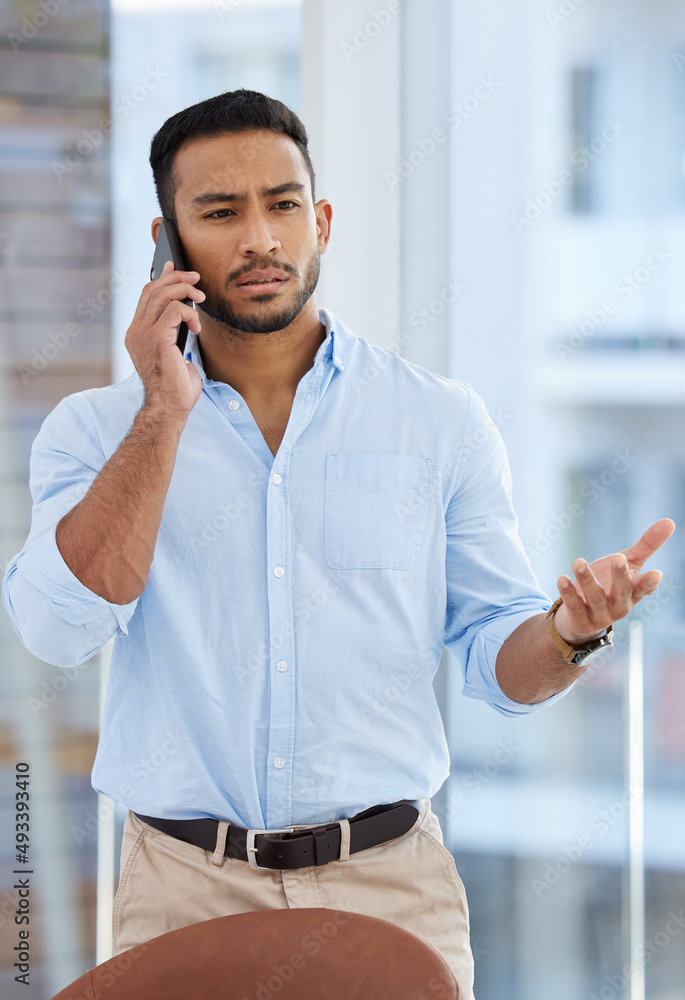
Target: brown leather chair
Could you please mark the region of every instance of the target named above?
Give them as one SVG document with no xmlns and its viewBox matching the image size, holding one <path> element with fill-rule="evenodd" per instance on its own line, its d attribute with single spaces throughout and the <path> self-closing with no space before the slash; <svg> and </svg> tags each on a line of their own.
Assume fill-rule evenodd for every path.
<svg viewBox="0 0 685 1000">
<path fill-rule="evenodd" d="M 51 1000 L 277 1000 L 452 1000 L 459 1000 L 459 987 L 441 955 L 423 939 L 383 919 L 352 912 L 322 908 L 303 908 L 252 912 L 216 918 L 171 931 L 124 952 L 89 971 Z"/>
</svg>

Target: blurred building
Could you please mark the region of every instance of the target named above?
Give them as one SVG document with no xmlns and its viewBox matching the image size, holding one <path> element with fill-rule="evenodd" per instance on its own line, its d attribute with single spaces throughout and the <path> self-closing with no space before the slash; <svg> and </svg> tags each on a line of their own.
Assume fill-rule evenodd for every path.
<svg viewBox="0 0 685 1000">
<path fill-rule="evenodd" d="M 643 622 L 645 686 L 645 841 L 646 891 L 647 996 L 655 1000 L 676 1000 L 685 977 L 682 942 L 671 944 L 663 929 L 685 894 L 685 846 L 677 831 L 685 829 L 685 726 L 680 708 L 685 687 L 685 570 L 681 534 L 685 509 L 685 311 L 681 275 L 685 247 L 683 109 L 685 93 L 685 23 L 682 5 L 671 0 L 579 3 L 468 3 L 452 6 L 452 102 L 468 112 L 451 136 L 452 230 L 455 266 L 468 291 L 452 308 L 450 375 L 470 381 L 483 394 L 508 447 L 522 539 L 542 587 L 555 598 L 558 578 L 580 554 L 591 560 L 628 547 L 659 517 L 673 517 L 678 530 L 646 567 L 665 572 L 656 596 L 644 599 L 629 619 Z M 625 766 L 628 633 L 626 621 L 618 629 L 616 649 L 586 675 L 563 702 L 528 720 L 509 720 L 455 697 L 450 704 L 452 767 L 445 808 L 450 841 L 471 899 L 475 939 L 485 952 L 477 967 L 476 992 L 481 998 L 628 997 L 626 968 L 628 788 Z M 492 80 L 493 96 L 477 108 L 467 101 L 481 75 Z"/>
<path fill-rule="evenodd" d="M 0 550 L 3 566 L 22 547 L 30 524 L 31 500 L 27 484 L 30 445 L 47 413 L 68 393 L 111 381 L 110 302 L 116 290 L 110 268 L 109 31 L 107 4 L 96 0 L 70 0 L 69 5 L 40 5 L 10 0 L 0 7 L 0 377 Z M 19 643 L 7 614 L 0 615 L 0 762 L 2 837 L 0 850 L 0 994 L 23 990 L 24 997 L 42 1000 L 77 975 L 94 952 L 97 835 L 91 834 L 80 844 L 70 832 L 76 814 L 97 808 L 90 778 L 98 731 L 98 662 L 67 672 L 34 659 Z M 15 925 L 17 862 L 14 847 L 15 765 L 22 760 L 30 764 L 30 848 L 31 889 L 30 934 L 31 973 L 29 988 L 14 981 L 19 926 Z"/>
</svg>

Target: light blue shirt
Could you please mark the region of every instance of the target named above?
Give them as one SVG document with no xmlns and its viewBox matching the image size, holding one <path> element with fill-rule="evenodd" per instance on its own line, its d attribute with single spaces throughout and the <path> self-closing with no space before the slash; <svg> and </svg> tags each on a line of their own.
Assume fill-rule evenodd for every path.
<svg viewBox="0 0 685 1000">
<path fill-rule="evenodd" d="M 320 309 L 327 336 L 297 388 L 287 429 L 274 458 L 242 396 L 228 384 L 206 378 L 193 332 L 185 350 L 203 376 L 203 391 L 183 430 L 146 589 L 138 599 L 124 606 L 111 604 L 82 585 L 65 564 L 55 542 L 55 525 L 81 498 L 128 432 L 145 395 L 137 373 L 116 384 L 68 395 L 46 418 L 32 448 L 30 483 L 34 504 L 31 530 L 24 549 L 8 564 L 3 597 L 22 643 L 39 658 L 63 667 L 80 664 L 115 637 L 101 733 L 92 775 L 93 788 L 144 814 L 175 819 L 214 817 L 259 830 L 348 818 L 375 804 L 434 796 L 449 774 L 449 752 L 432 684 L 444 643 L 464 670 L 464 695 L 485 701 L 506 715 L 520 715 L 550 705 L 567 691 L 534 706 L 507 699 L 496 681 L 495 662 L 502 643 L 523 621 L 548 610 L 553 601 L 540 589 L 519 537 L 505 444 L 472 386 L 428 371 L 353 334 L 333 313 Z"/>
</svg>

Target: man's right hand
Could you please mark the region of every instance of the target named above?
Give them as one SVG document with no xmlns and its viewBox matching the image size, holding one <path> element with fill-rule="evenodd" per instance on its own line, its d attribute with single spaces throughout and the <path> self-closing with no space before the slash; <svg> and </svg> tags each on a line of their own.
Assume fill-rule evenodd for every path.
<svg viewBox="0 0 685 1000">
<path fill-rule="evenodd" d="M 175 271 L 172 262 L 167 261 L 158 280 L 151 281 L 144 287 L 132 322 L 125 337 L 125 344 L 146 390 L 145 409 L 155 409 L 182 420 L 186 419 L 201 394 L 202 381 L 199 373 L 192 363 L 185 360 L 176 345 L 177 327 L 184 320 L 190 329 L 199 334 L 201 326 L 198 313 L 181 300 L 188 298 L 201 303 L 205 297 L 205 293 L 194 287 L 200 276 L 196 271 Z"/>
</svg>

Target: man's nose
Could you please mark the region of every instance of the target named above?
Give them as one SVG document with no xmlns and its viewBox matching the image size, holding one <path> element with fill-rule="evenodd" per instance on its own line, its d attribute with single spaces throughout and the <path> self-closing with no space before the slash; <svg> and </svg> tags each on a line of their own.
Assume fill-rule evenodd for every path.
<svg viewBox="0 0 685 1000">
<path fill-rule="evenodd" d="M 275 251 L 280 250 L 281 244 L 270 231 L 268 220 L 260 213 L 251 213 L 243 220 L 240 245 L 240 252 L 244 254 L 254 254 L 265 256 Z"/>
</svg>

